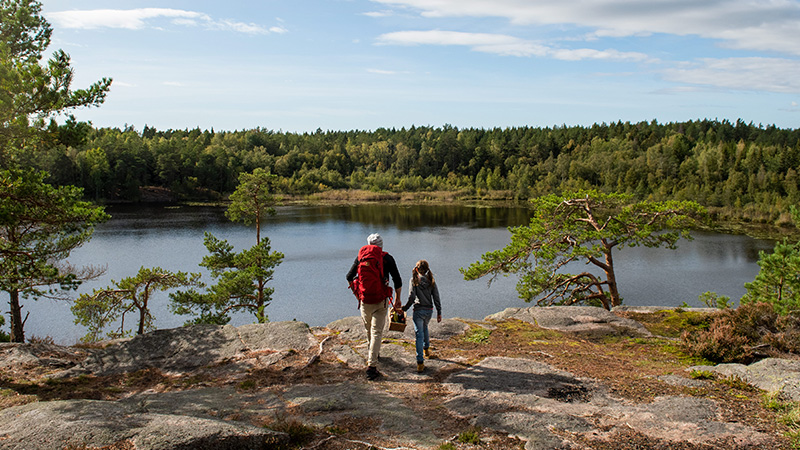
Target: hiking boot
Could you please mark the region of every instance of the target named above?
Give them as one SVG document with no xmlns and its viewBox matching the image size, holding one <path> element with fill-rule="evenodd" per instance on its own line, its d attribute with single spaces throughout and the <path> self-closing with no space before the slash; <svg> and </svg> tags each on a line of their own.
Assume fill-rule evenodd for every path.
<svg viewBox="0 0 800 450">
<path fill-rule="evenodd" d="M 368 380 L 374 380 L 380 377 L 381 373 L 374 367 L 373 366 L 369 366 L 366 371 L 366 376 Z"/>
<path fill-rule="evenodd" d="M 417 371 L 418 373 L 422 373 L 424 370 L 424 363 L 418 363 L 417 366 Z"/>
<path fill-rule="evenodd" d="M 431 353 L 430 349 L 426 348 L 425 350 L 424 348 L 424 356 L 429 359 L 433 359 L 437 357 L 435 355 Z"/>
</svg>

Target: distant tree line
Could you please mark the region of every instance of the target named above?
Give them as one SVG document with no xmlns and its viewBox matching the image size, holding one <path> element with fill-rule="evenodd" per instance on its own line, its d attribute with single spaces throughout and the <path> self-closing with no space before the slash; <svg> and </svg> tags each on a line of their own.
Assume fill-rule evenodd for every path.
<svg viewBox="0 0 800 450">
<path fill-rule="evenodd" d="M 20 158 L 26 164 L 49 172 L 53 184 L 79 186 L 94 200 L 139 201 L 142 186 L 167 188 L 182 198 L 220 198 L 235 190 L 239 175 L 262 167 L 277 176 L 276 188 L 283 194 L 307 194 L 334 189 L 358 189 L 395 192 L 449 190 L 477 196 L 494 191 L 520 200 L 569 190 L 590 189 L 628 194 L 646 200 L 692 200 L 737 219 L 790 223 L 787 207 L 800 201 L 798 182 L 800 167 L 800 130 L 716 120 L 704 120 L 662 124 L 655 122 L 596 124 L 590 127 L 576 126 L 461 129 L 451 126 L 389 129 L 295 133 L 259 129 L 225 132 L 198 129 L 160 131 L 146 125 L 140 132 L 131 127 L 98 129 L 71 118 L 61 125 L 49 128 L 55 145 Z"/>
</svg>

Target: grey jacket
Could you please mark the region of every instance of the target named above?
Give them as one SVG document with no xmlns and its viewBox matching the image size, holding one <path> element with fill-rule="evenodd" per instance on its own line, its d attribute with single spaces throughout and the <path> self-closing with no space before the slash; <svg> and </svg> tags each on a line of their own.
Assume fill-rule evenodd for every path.
<svg viewBox="0 0 800 450">
<path fill-rule="evenodd" d="M 419 285 L 413 286 L 413 278 L 410 284 L 409 295 L 407 303 L 401 308 L 405 311 L 408 311 L 412 305 L 416 308 L 422 308 L 431 309 L 435 307 L 437 311 L 437 315 L 441 315 L 441 306 L 438 288 L 435 282 L 432 285 L 426 277 L 422 276 L 419 281 Z"/>
</svg>

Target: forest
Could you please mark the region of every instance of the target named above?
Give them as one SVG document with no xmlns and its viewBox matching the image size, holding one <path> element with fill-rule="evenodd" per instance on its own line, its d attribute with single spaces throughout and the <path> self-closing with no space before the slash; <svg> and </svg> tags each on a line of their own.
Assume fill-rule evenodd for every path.
<svg viewBox="0 0 800 450">
<path fill-rule="evenodd" d="M 453 191 L 466 198 L 492 197 L 522 200 L 567 190 L 587 189 L 632 194 L 635 198 L 651 200 L 693 200 L 711 209 L 719 218 L 781 225 L 791 223 L 787 209 L 799 201 L 798 172 L 800 168 L 800 129 L 786 129 L 728 120 L 702 120 L 661 124 L 656 121 L 603 123 L 590 126 L 521 127 L 487 129 L 417 126 L 411 128 L 293 133 L 259 128 L 239 131 L 189 130 L 158 130 L 152 127 L 96 128 L 71 117 L 61 125 L 52 124 L 48 129 L 49 143 L 18 157 L 21 164 L 48 171 L 50 184 L 82 186 L 89 200 L 108 202 L 142 200 L 142 187 L 166 188 L 180 200 L 220 200 L 235 190 L 239 174 L 263 168 L 278 176 L 276 190 L 283 194 L 307 195 L 329 190 L 352 189 L 388 192 Z"/>
</svg>

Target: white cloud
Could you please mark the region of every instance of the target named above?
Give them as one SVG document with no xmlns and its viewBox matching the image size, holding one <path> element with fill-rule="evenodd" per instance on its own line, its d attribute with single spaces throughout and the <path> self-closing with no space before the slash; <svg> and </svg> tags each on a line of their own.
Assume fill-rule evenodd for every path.
<svg viewBox="0 0 800 450">
<path fill-rule="evenodd" d="M 145 8 L 130 10 L 114 10 L 110 9 L 54 12 L 47 14 L 47 18 L 58 26 L 68 28 L 91 29 L 105 27 L 109 28 L 140 29 L 146 27 L 146 20 L 162 17 L 194 22 L 198 19 L 210 21 L 210 17 L 200 13 L 181 10 L 158 8 Z"/>
<path fill-rule="evenodd" d="M 141 9 L 121 10 L 110 9 L 92 10 L 78 10 L 54 12 L 46 14 L 47 19 L 57 27 L 79 29 L 115 28 L 138 30 L 148 27 L 150 21 L 157 19 L 171 19 L 172 24 L 182 26 L 201 26 L 208 29 L 230 31 L 251 34 L 286 33 L 286 29 L 280 26 L 269 29 L 257 24 L 240 22 L 226 19 L 220 20 L 214 19 L 208 15 L 200 12 L 163 8 L 139 8 Z"/>
<path fill-rule="evenodd" d="M 695 85 L 705 85 L 740 90 L 765 91 L 779 93 L 800 93 L 800 77 L 796 77 L 800 70 L 800 61 L 775 58 L 750 57 L 748 58 L 703 59 L 696 63 L 668 69 L 663 72 L 666 79 L 677 82 Z"/>
<path fill-rule="evenodd" d="M 376 3 L 420 11 L 421 16 L 429 18 L 460 17 L 502 17 L 517 25 L 570 25 L 595 29 L 589 36 L 604 37 L 620 37 L 661 33 L 684 36 L 691 35 L 720 40 L 726 47 L 742 49 L 780 52 L 800 56 L 800 2 L 792 0 L 698 0 L 677 2 L 673 0 L 561 0 L 557 2 L 521 0 L 371 0 Z"/>
<path fill-rule="evenodd" d="M 644 61 L 650 59 L 646 54 L 635 52 L 622 52 L 612 49 L 603 50 L 587 49 L 554 49 L 548 52 L 548 53 L 557 59 L 570 61 L 587 60 L 585 59 L 598 60 L 625 61 Z"/>
<path fill-rule="evenodd" d="M 365 16 L 376 18 L 389 17 L 393 15 L 393 12 L 388 10 L 383 10 L 385 11 L 374 11 L 363 13 L 364 17 Z"/>
<path fill-rule="evenodd" d="M 621 52 L 614 50 L 574 49 L 556 49 L 528 40 L 502 34 L 474 33 L 434 30 L 429 31 L 405 31 L 382 34 L 377 40 L 379 44 L 390 45 L 445 45 L 466 46 L 475 51 L 510 56 L 529 57 L 527 56 L 551 57 L 556 59 L 574 61 L 587 59 L 625 61 L 642 61 L 647 59 L 647 55 L 634 52 Z"/>
<path fill-rule="evenodd" d="M 384 75 L 394 75 L 398 73 L 395 71 L 386 70 L 378 69 L 367 69 L 367 72 L 375 74 Z"/>
<path fill-rule="evenodd" d="M 545 48 L 529 41 L 510 36 L 497 34 L 475 33 L 458 32 L 450 31 L 434 30 L 430 31 L 404 31 L 384 34 L 378 37 L 378 43 L 383 44 L 406 45 L 418 45 L 422 44 L 437 45 L 451 45 L 466 46 L 476 51 L 503 55 L 520 56 L 542 55 L 546 52 Z"/>
</svg>

